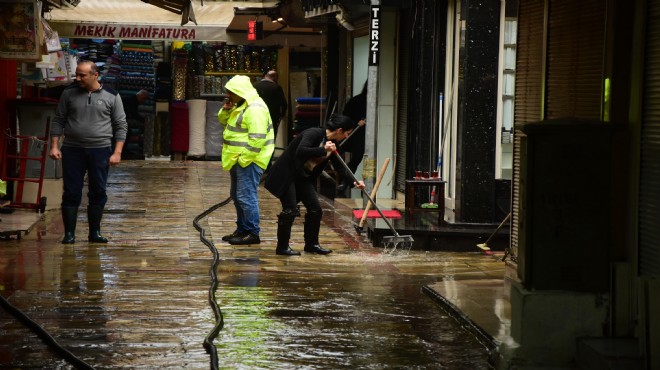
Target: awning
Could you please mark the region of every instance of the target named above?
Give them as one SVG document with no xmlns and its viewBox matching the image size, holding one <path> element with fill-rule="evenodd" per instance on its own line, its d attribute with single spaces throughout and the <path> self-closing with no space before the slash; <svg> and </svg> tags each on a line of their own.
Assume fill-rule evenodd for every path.
<svg viewBox="0 0 660 370">
<path fill-rule="evenodd" d="M 137 0 L 81 0 L 76 7 L 53 9 L 44 16 L 54 30 L 58 31 L 60 37 L 96 38 L 133 39 L 150 39 L 200 41 L 227 41 L 226 30 L 234 17 L 234 7 L 248 6 L 252 8 L 259 7 L 274 7 L 278 2 L 220 1 L 205 1 L 203 7 L 199 2 L 193 1 L 193 10 L 197 25 L 191 22 L 181 27 L 181 15 L 160 8 Z"/>
</svg>

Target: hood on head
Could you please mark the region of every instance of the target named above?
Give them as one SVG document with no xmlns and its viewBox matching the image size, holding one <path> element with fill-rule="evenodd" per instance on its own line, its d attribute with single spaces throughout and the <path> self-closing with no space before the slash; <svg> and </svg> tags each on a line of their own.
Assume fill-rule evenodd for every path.
<svg viewBox="0 0 660 370">
<path fill-rule="evenodd" d="M 226 89 L 246 100 L 250 105 L 254 100 L 259 98 L 258 92 L 254 87 L 250 78 L 250 77 L 243 75 L 236 75 L 229 80 L 225 85 Z"/>
</svg>

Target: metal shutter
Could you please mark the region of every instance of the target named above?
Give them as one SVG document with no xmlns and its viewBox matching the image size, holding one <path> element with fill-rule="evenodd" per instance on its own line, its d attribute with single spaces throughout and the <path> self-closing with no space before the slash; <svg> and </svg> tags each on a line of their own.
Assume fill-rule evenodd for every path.
<svg viewBox="0 0 660 370">
<path fill-rule="evenodd" d="M 660 116 L 660 25 L 657 21 L 660 17 L 660 0 L 648 1 L 647 22 L 644 99 L 643 104 L 643 117 L 641 139 L 639 209 L 639 271 L 642 276 L 649 277 L 660 277 Z"/>
<path fill-rule="evenodd" d="M 542 119 L 543 97 L 542 93 L 543 83 L 543 54 L 544 0 L 521 0 L 519 6 L 517 52 L 516 70 L 514 119 L 516 123 L 520 123 L 538 121 Z"/>
<path fill-rule="evenodd" d="M 604 50 L 606 19 L 606 2 L 599 0 L 584 0 L 577 2 L 573 0 L 554 0 L 549 2 L 547 50 L 547 73 L 546 108 L 545 119 L 568 117 L 601 120 Z"/>
<path fill-rule="evenodd" d="M 545 13 L 545 4 L 543 0 L 522 0 L 519 5 L 517 50 L 514 117 L 515 124 L 542 120 L 543 105 L 542 101 L 543 97 L 542 91 L 543 85 L 543 29 Z M 513 256 L 518 256 L 518 239 L 520 216 L 518 211 L 520 206 L 520 180 L 519 176 L 520 166 L 520 139 L 516 133 L 514 144 L 512 184 L 511 252 Z"/>
<path fill-rule="evenodd" d="M 398 95 L 396 141 L 396 153 L 395 164 L 396 168 L 395 179 L 395 190 L 401 192 L 405 192 L 405 180 L 410 177 L 407 174 L 407 156 L 408 148 L 407 144 L 408 136 L 408 86 L 410 62 L 410 46 L 413 42 L 409 42 L 411 33 L 409 16 L 400 16 L 401 24 L 399 38 L 401 41 L 398 46 L 399 50 L 398 89 L 399 93 Z M 405 14 L 410 15 L 407 11 Z"/>
</svg>

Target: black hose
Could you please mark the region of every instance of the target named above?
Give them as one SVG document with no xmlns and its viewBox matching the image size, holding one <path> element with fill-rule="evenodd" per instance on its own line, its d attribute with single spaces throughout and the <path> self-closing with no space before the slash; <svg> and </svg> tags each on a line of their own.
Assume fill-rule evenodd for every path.
<svg viewBox="0 0 660 370">
<path fill-rule="evenodd" d="M 8 302 L 4 297 L 0 295 L 0 304 L 3 308 L 36 334 L 52 349 L 63 357 L 63 358 L 77 369 L 95 369 L 93 367 L 77 357 L 58 343 L 51 335 L 38 324 L 32 320 L 23 312 Z"/>
<path fill-rule="evenodd" d="M 229 196 L 227 199 L 213 206 L 196 217 L 193 222 L 194 227 L 200 232 L 200 240 L 210 249 L 213 254 L 213 262 L 210 271 L 212 282 L 209 292 L 209 302 L 213 310 L 216 322 L 214 327 L 205 339 L 203 345 L 205 349 L 211 356 L 211 369 L 218 370 L 218 362 L 217 351 L 213 342 L 224 325 L 222 313 L 216 301 L 215 293 L 218 285 L 218 280 L 216 270 L 219 260 L 219 252 L 215 246 L 205 235 L 205 231 L 199 224 L 199 220 L 217 209 L 226 205 L 232 200 Z M 51 348 L 77 369 L 95 369 L 93 367 L 77 357 L 58 343 L 53 337 L 38 324 L 32 320 L 23 312 L 11 304 L 0 294 L 0 304 L 3 308 L 36 334 Z"/>
<path fill-rule="evenodd" d="M 209 272 L 211 276 L 211 286 L 209 290 L 209 302 L 213 310 L 216 322 L 214 327 L 205 338 L 203 345 L 206 351 L 211 357 L 211 370 L 218 370 L 218 361 L 217 350 L 212 341 L 217 337 L 224 324 L 222 313 L 217 303 L 215 294 L 218 284 L 216 269 L 219 262 L 219 252 L 215 246 L 205 235 L 205 230 L 199 224 L 199 220 L 217 209 L 226 205 L 232 200 L 230 196 L 227 199 L 211 207 L 196 217 L 193 222 L 194 227 L 200 232 L 200 240 L 210 249 L 213 254 L 213 262 Z"/>
</svg>

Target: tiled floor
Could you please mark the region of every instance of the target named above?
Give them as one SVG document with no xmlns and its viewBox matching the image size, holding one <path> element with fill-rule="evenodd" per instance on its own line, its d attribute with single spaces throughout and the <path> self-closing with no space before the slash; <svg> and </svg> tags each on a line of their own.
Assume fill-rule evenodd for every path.
<svg viewBox="0 0 660 370">
<path fill-rule="evenodd" d="M 141 364 L 163 366 L 185 360 L 199 368 L 207 368 L 207 360 L 197 341 L 200 334 L 209 331 L 211 319 L 205 302 L 209 253 L 190 221 L 201 212 L 227 197 L 226 176 L 216 165 L 204 163 L 155 163 L 145 161 L 125 164 L 109 185 L 112 199 L 102 225 L 112 242 L 107 245 L 94 245 L 86 241 L 86 216 L 83 207 L 79 216 L 80 242 L 70 247 L 61 245 L 62 226 L 58 211 L 50 211 L 24 239 L 5 241 L 0 252 L 0 292 L 66 341 L 93 363 L 110 366 L 129 363 L 139 352 Z M 320 277 L 313 284 L 327 284 L 341 294 L 346 288 L 331 282 L 346 274 L 345 284 L 362 284 L 363 294 L 351 294 L 341 299 L 364 297 L 374 301 L 367 317 L 381 311 L 396 289 L 413 277 L 425 283 L 404 289 L 404 296 L 416 295 L 420 290 L 435 299 L 464 326 L 469 327 L 489 347 L 506 338 L 509 328 L 508 288 L 504 285 L 505 265 L 498 254 L 486 255 L 475 250 L 469 253 L 418 251 L 400 259 L 387 259 L 352 229 L 352 209 L 362 207 L 361 199 L 325 201 L 321 242 L 335 251 L 331 256 L 303 256 L 295 260 L 274 255 L 279 202 L 266 193 L 259 197 L 263 215 L 262 245 L 232 247 L 222 243 L 223 266 L 220 270 L 227 285 L 218 293 L 221 300 L 249 299 L 243 292 L 280 291 L 268 285 L 276 282 L 291 289 L 300 285 L 299 294 L 315 294 L 314 285 L 307 286 L 309 278 Z M 44 351 L 31 350 L 42 345 L 4 315 L 4 328 L 18 344 L 9 341 L 0 346 L 0 357 L 14 357 L 10 365 L 32 364 L 53 356 Z M 234 210 L 213 213 L 207 220 L 210 235 L 216 238 L 234 229 Z M 302 249 L 302 224 L 296 223 L 292 237 L 293 249 Z M 299 304 L 311 304 L 329 296 L 318 289 L 319 296 L 301 296 Z M 394 208 L 402 207 L 401 201 L 380 200 L 381 207 Z M 79 343 L 82 339 L 102 343 L 96 350 Z M 294 317 L 283 321 L 290 325 L 303 319 Z M 282 289 L 281 298 L 291 297 L 287 289 Z M 72 320 L 82 313 L 88 320 Z M 482 361 L 471 368 L 484 368 Z M 236 296 L 226 296 L 237 288 Z M 335 310 L 345 311 L 340 304 Z M 355 306 L 351 312 L 361 312 Z"/>
</svg>

